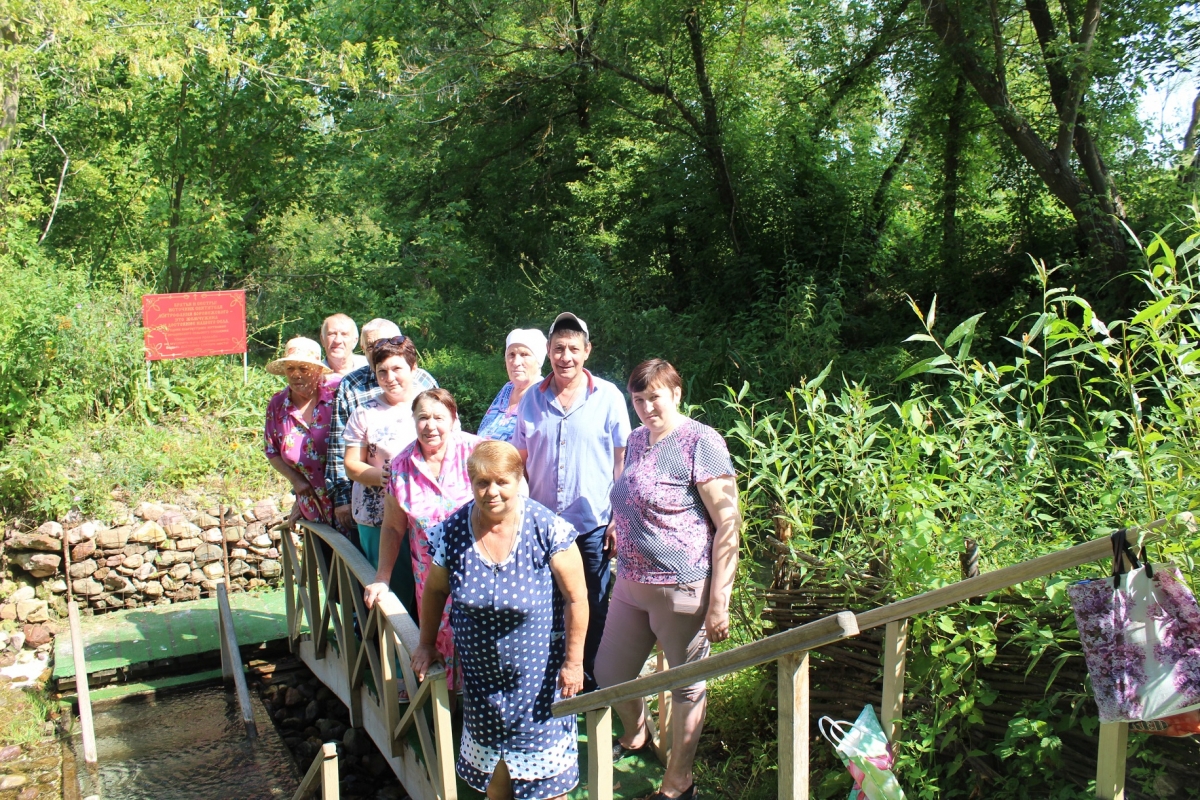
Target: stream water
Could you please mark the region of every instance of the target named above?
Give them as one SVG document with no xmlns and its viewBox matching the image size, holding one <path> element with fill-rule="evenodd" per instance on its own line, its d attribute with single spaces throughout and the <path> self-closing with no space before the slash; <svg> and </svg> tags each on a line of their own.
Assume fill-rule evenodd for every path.
<svg viewBox="0 0 1200 800">
<path fill-rule="evenodd" d="M 99 767 L 90 771 L 84 765 L 81 737 L 74 739 L 82 796 L 97 795 L 103 800 L 217 800 L 228 798 L 263 800 L 292 797 L 298 784 L 293 761 L 256 695 L 250 696 L 260 737 L 248 739 L 235 701 L 220 684 L 180 691 L 163 696 L 131 699 L 94 712 Z"/>
</svg>

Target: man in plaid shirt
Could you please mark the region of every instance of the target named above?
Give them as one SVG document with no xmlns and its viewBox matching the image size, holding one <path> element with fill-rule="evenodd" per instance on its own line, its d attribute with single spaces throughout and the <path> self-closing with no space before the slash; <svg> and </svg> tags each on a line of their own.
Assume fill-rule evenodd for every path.
<svg viewBox="0 0 1200 800">
<path fill-rule="evenodd" d="M 342 532 L 357 542 L 357 528 L 351 512 L 352 483 L 346 475 L 344 464 L 345 448 L 343 437 L 345 427 L 355 409 L 382 393 L 370 363 L 372 347 L 375 341 L 401 335 L 399 327 L 389 320 L 376 318 L 365 324 L 362 328 L 360 344 L 368 359 L 368 365 L 351 372 L 342 378 L 337 393 L 328 438 L 325 478 L 327 493 L 333 502 L 336 525 Z M 412 375 L 419 392 L 438 387 L 438 383 L 426 370 L 417 368 Z"/>
</svg>

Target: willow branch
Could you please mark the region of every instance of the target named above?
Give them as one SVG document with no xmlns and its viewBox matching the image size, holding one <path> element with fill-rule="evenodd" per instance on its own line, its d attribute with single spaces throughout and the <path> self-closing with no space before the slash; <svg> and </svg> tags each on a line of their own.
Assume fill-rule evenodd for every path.
<svg viewBox="0 0 1200 800">
<path fill-rule="evenodd" d="M 52 132 L 47 128 L 44 113 L 41 124 L 42 129 L 46 132 L 63 156 L 64 160 L 51 213 L 48 219 L 43 233 L 38 242 L 39 245 L 44 242 L 50 230 L 60 202 L 62 192 L 70 161 L 69 156 Z"/>
</svg>

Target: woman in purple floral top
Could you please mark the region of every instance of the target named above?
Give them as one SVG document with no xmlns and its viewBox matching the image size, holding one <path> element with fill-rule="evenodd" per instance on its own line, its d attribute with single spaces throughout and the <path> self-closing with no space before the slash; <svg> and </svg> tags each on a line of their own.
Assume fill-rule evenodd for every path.
<svg viewBox="0 0 1200 800">
<path fill-rule="evenodd" d="M 322 364 L 320 346 L 310 339 L 298 337 L 288 341 L 284 357 L 267 364 L 268 373 L 286 376 L 288 387 L 272 397 L 267 408 L 264 430 L 264 450 L 269 463 L 291 483 L 296 499 L 290 518 L 292 522 L 301 517 L 308 520 L 329 523 L 332 518 L 332 503 L 326 492 L 324 476 L 329 428 L 333 413 L 337 384 L 329 382 L 326 377 L 332 371 Z"/>
<path fill-rule="evenodd" d="M 607 534 L 617 553 L 617 578 L 595 666 L 596 681 L 604 688 L 636 678 L 657 640 L 672 668 L 707 657 L 711 643 L 729 637 L 729 602 L 738 559 L 738 536 L 741 524 L 735 473 L 724 439 L 714 430 L 679 413 L 683 382 L 675 369 L 665 360 L 653 359 L 636 367 L 627 383 L 636 413 L 643 424 L 629 436 L 623 472 L 611 491 L 612 517 Z M 661 788 L 650 800 L 692 800 L 696 793 L 691 770 L 704 721 L 707 686 L 699 682 L 673 692 L 671 729 L 672 744 Z M 614 745 L 615 759 L 649 747 L 643 700 L 615 704 L 625 733 Z"/>
</svg>

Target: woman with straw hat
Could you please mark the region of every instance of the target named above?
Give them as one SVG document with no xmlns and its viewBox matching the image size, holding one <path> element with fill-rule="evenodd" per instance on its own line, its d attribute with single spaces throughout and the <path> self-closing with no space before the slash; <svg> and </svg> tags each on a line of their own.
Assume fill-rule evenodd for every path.
<svg viewBox="0 0 1200 800">
<path fill-rule="evenodd" d="M 310 339 L 298 336 L 288 342 L 283 357 L 269 363 L 266 368 L 269 373 L 286 377 L 289 386 L 272 397 L 266 412 L 264 435 L 266 456 L 271 465 L 291 483 L 296 501 L 291 513 L 291 523 L 299 518 L 328 523 L 332 521 L 332 504 L 325 487 L 325 469 L 328 433 L 336 395 L 336 386 L 324 378 L 332 371 L 322 363 L 320 346 Z"/>
</svg>

